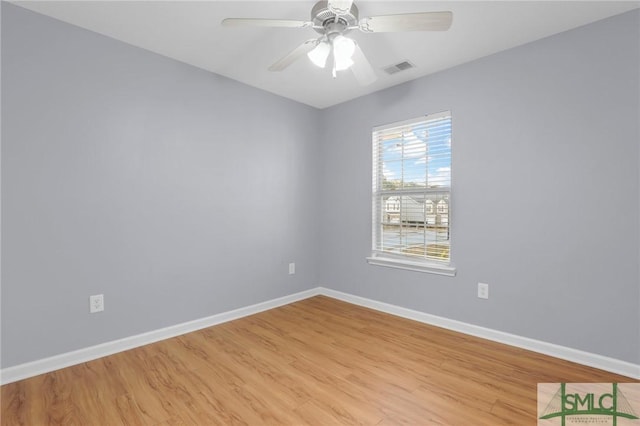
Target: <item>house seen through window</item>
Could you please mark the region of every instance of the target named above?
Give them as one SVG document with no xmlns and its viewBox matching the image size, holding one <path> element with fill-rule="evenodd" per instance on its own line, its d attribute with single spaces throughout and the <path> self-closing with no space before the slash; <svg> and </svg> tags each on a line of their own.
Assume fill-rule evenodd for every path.
<svg viewBox="0 0 640 426">
<path fill-rule="evenodd" d="M 373 131 L 373 226 L 372 235 L 374 256 L 393 259 L 449 265 L 450 260 L 451 170 L 451 112 L 444 112 L 406 121 L 377 127 Z"/>
</svg>

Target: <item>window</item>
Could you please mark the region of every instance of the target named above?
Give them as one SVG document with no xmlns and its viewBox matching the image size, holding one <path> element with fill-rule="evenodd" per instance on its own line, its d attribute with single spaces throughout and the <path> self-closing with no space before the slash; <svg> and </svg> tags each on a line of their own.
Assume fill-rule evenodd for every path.
<svg viewBox="0 0 640 426">
<path fill-rule="evenodd" d="M 443 199 L 438 202 L 437 211 L 440 214 L 446 214 L 448 211 L 448 205 L 445 199 Z"/>
<path fill-rule="evenodd" d="M 433 202 L 431 199 L 427 199 L 425 203 L 425 210 L 427 214 L 432 214 L 433 212 Z"/>
<path fill-rule="evenodd" d="M 451 112 L 444 112 L 406 121 L 373 128 L 373 203 L 372 256 L 367 259 L 372 264 L 450 275 L 456 275 L 450 261 L 451 165 Z"/>
</svg>

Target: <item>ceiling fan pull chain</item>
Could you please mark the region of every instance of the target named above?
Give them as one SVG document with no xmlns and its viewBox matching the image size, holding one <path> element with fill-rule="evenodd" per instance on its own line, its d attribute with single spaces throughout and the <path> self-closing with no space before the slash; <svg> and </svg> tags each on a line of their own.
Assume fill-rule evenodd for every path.
<svg viewBox="0 0 640 426">
<path fill-rule="evenodd" d="M 331 53 L 330 55 L 332 63 L 332 77 L 335 79 L 337 76 L 336 64 L 335 51 L 335 47 L 333 43 L 333 39 L 330 39 L 331 47 Z"/>
</svg>

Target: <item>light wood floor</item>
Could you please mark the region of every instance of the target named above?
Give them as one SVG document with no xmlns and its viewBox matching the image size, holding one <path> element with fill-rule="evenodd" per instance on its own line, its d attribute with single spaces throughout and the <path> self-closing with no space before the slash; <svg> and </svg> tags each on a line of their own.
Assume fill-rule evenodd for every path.
<svg viewBox="0 0 640 426">
<path fill-rule="evenodd" d="M 7 385 L 1 387 L 2 425 L 120 425 L 308 424 L 321 425 L 346 424 L 386 425 L 395 424 L 433 425 L 469 425 L 536 425 L 536 391 L 538 382 L 631 382 L 631 379 L 519 349 L 452 332 L 370 310 L 318 295 L 313 298 L 168 340 Z"/>
</svg>

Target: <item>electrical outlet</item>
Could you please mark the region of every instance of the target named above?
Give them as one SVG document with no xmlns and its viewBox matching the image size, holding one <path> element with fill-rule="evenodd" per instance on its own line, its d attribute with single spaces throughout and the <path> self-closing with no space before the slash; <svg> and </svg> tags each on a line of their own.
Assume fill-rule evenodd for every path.
<svg viewBox="0 0 640 426">
<path fill-rule="evenodd" d="M 104 311 L 104 297 L 103 293 L 98 295 L 92 295 L 89 297 L 90 309 L 90 313 L 95 313 Z"/>
<path fill-rule="evenodd" d="M 487 299 L 489 298 L 489 284 L 483 283 L 478 283 L 478 292 L 477 296 L 478 298 Z"/>
<path fill-rule="evenodd" d="M 295 263 L 289 263 L 289 274 L 291 275 L 295 274 Z"/>
</svg>

